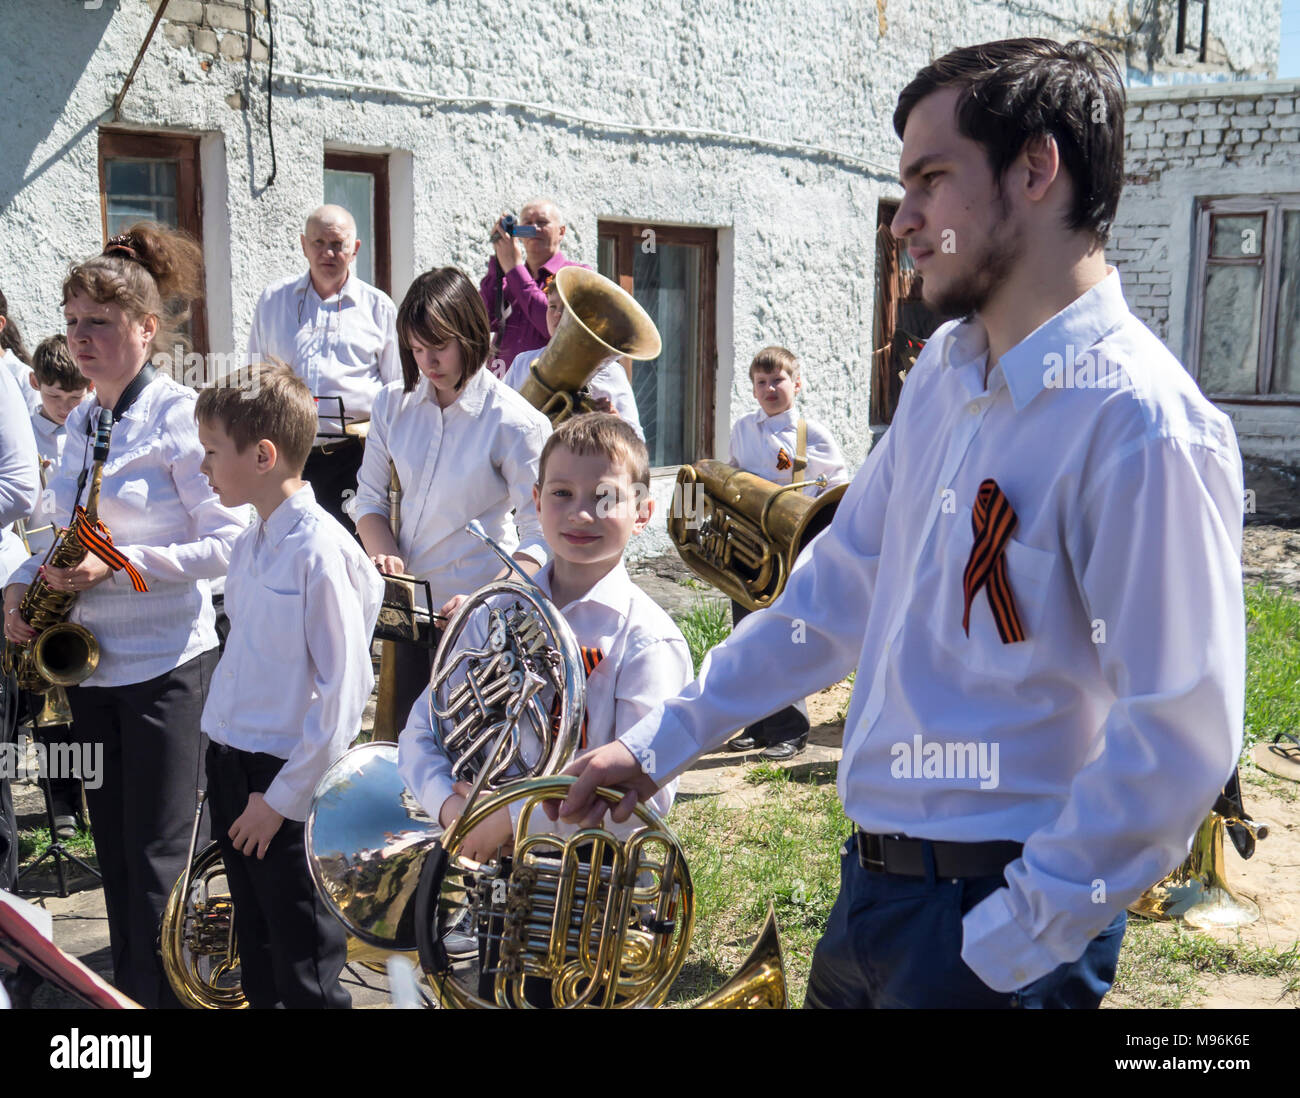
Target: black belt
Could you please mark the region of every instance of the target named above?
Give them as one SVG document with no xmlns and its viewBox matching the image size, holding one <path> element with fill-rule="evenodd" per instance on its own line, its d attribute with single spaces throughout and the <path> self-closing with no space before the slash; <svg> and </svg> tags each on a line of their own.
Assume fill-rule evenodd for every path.
<svg viewBox="0 0 1300 1098">
<path fill-rule="evenodd" d="M 857 847 L 860 865 L 867 871 L 914 877 L 927 877 L 925 847 L 929 847 L 933 853 L 934 875 L 939 878 L 962 878 L 1000 875 L 1006 865 L 1020 857 L 1024 844 L 1015 841 L 957 842 L 923 840 L 897 835 L 877 835 L 855 830 L 853 838 Z"/>
</svg>

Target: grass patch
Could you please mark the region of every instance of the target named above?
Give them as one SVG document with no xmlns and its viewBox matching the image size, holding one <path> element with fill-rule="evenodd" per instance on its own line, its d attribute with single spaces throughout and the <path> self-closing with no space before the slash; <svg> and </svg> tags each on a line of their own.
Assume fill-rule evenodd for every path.
<svg viewBox="0 0 1300 1098">
<path fill-rule="evenodd" d="M 669 821 L 683 842 L 694 882 L 696 919 L 688 962 L 671 995 L 670 1004 L 686 1005 L 721 986 L 738 968 L 750 950 L 771 901 L 778 917 L 790 1006 L 802 1005 L 813 949 L 823 930 L 839 886 L 839 845 L 851 829 L 833 787 L 763 777 L 767 792 L 762 803 L 744 810 L 724 807 L 713 797 L 677 802 Z"/>
<path fill-rule="evenodd" d="M 1300 729 L 1300 601 L 1286 593 L 1255 585 L 1245 589 L 1247 632 L 1247 664 L 1244 733 L 1244 747 L 1248 749 L 1258 742 L 1270 743 L 1278 732 Z"/>
<path fill-rule="evenodd" d="M 789 772 L 784 768 L 773 764 L 761 763 L 749 769 L 744 776 L 745 782 L 752 785 L 773 784 L 780 785 L 789 782 Z"/>
<path fill-rule="evenodd" d="M 19 868 L 21 869 L 34 860 L 49 847 L 52 841 L 50 830 L 46 827 L 39 827 L 20 830 L 18 837 Z M 81 829 L 74 838 L 62 840 L 63 845 L 68 852 L 88 861 L 93 861 L 96 855 L 95 847 L 92 835 L 89 829 Z"/>
<path fill-rule="evenodd" d="M 691 609 L 676 619 L 679 627 L 690 649 L 696 674 L 698 674 L 704 658 L 708 651 L 731 633 L 731 627 L 727 604 L 720 600 L 707 600 L 700 597 Z"/>
</svg>

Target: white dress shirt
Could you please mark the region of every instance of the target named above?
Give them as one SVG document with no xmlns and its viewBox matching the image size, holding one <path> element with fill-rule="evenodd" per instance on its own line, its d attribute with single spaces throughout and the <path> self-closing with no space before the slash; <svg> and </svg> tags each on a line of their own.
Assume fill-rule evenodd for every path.
<svg viewBox="0 0 1300 1098">
<path fill-rule="evenodd" d="M 638 436 L 644 441 L 644 435 L 640 422 L 635 396 L 626 371 L 617 358 L 611 358 L 602 364 L 589 381 L 587 387 L 594 398 L 609 398 L 615 413 L 632 425 Z M 532 364 L 539 358 L 546 348 L 543 347 L 523 352 L 516 356 L 503 379 L 512 388 L 519 393 L 530 374 Z"/>
<path fill-rule="evenodd" d="M 24 363 L 9 349 L 4 349 L 2 361 L 4 365 L 12 375 L 18 383 L 20 393 L 30 414 L 34 414 L 41 406 L 41 400 L 39 392 L 30 385 L 31 367 Z"/>
<path fill-rule="evenodd" d="M 84 682 L 87 686 L 114 686 L 148 681 L 217 646 L 208 580 L 226 573 L 231 545 L 243 526 L 238 514 L 221 506 L 200 468 L 204 455 L 193 414 L 197 393 L 159 372 L 114 426 L 99 499 L 99 515 L 116 545 L 148 582 L 149 592 L 137 593 L 124 570 L 79 595 L 69 617 L 90 629 L 100 643 L 101 655 L 97 670 Z M 56 517 L 70 522 L 79 472 L 88 469 L 82 504 L 89 502 L 93 441 L 86 428 L 99 417 L 99 395 L 75 408 L 65 423 L 68 441 L 51 482 Z M 35 578 L 41 559 L 33 557 L 23 563 L 12 578 L 29 584 Z"/>
<path fill-rule="evenodd" d="M 1005 870 L 1008 882 L 964 917 L 962 958 L 989 987 L 1009 992 L 1074 959 L 1119 912 L 1180 860 L 1241 751 L 1244 698 L 1244 614 L 1240 561 L 1243 503 L 1241 462 L 1232 426 L 1155 336 L 1129 312 L 1113 272 L 1005 354 L 986 380 L 987 336 L 978 321 L 948 323 L 933 334 L 904 386 L 894 423 L 857 473 L 831 524 L 801 557 L 780 600 L 748 618 L 707 658 L 698 681 L 627 734 L 624 741 L 651 775 L 665 781 L 734 730 L 857 669 L 837 784 L 847 813 L 864 831 L 954 841 L 1017 840 L 1025 852 Z M 1027 639 L 1002 644 L 983 588 L 971 606 L 968 636 L 963 629 L 963 573 L 972 549 L 971 507 L 983 479 L 995 478 L 1018 517 L 1005 553 L 1009 582 Z M 998 750 L 995 782 L 975 776 L 917 777 L 898 765 L 917 738 L 925 745 L 974 744 Z M 1068 350 L 1101 352 L 1113 387 L 1046 387 L 1044 364 Z"/>
<path fill-rule="evenodd" d="M 779 485 L 793 484 L 793 461 L 797 451 L 797 427 L 800 415 L 793 406 L 785 412 L 770 416 L 760 409 L 740 418 L 733 426 L 730 438 L 730 465 L 758 475 Z M 806 466 L 800 476 L 801 480 L 814 481 L 820 474 L 827 477 L 827 488 L 850 479 L 841 453 L 831 434 L 816 421 L 806 419 Z M 801 490 L 804 495 L 817 496 L 824 490 L 811 484 Z"/>
<path fill-rule="evenodd" d="M 367 419 L 381 387 L 402 377 L 396 334 L 396 306 L 386 294 L 350 273 L 340 292 L 326 300 L 319 299 L 309 272 L 269 285 L 258 302 L 249 336 L 248 353 L 253 363 L 274 356 L 291 366 L 317 397 L 342 397 L 346 415 L 352 419 Z M 338 401 L 328 400 L 320 403 L 321 442 L 343 430 L 337 415 Z"/>
<path fill-rule="evenodd" d="M 688 644 L 669 615 L 633 583 L 622 561 L 583 596 L 561 608 L 561 612 L 582 647 L 598 649 L 604 656 L 586 679 L 586 740 L 579 750 L 606 745 L 690 682 L 694 671 Z M 453 786 L 450 763 L 431 727 L 429 702 L 430 685 L 413 705 L 406 728 L 399 738 L 399 772 L 426 811 L 436 819 Z M 666 815 L 672 804 L 677 784 L 675 779 L 664 784 L 649 803 L 661 815 Z M 565 835 L 576 829 L 538 816 L 532 823 L 540 830 Z M 536 574 L 535 583 L 550 599 L 553 562 Z M 605 824 L 623 838 L 641 824 L 635 817 L 621 825 Z M 467 644 L 481 644 L 487 626 L 475 631 L 472 624 L 463 635 Z M 549 687 L 538 696 L 544 711 L 549 713 L 554 693 Z M 510 807 L 515 821 L 523 805 L 518 802 Z"/>
<path fill-rule="evenodd" d="M 232 627 L 203 710 L 201 728 L 212 741 L 249 752 L 262 752 L 287 760 L 263 795 L 267 804 L 286 818 L 304 821 L 319 777 L 360 732 L 361 719 L 374 682 L 369 648 L 384 593 L 384 582 L 355 539 L 317 503 L 308 484 L 239 536 L 232 550 L 224 603 Z"/>
<path fill-rule="evenodd" d="M 45 486 L 40 492 L 27 525 L 28 541 L 32 555 L 43 558 L 54 539 L 54 529 L 41 529 L 59 523 L 54 508 L 54 497 L 51 481 L 62 455 L 67 435 L 65 426 L 47 418 L 39 409 L 30 416 Z"/>
<path fill-rule="evenodd" d="M 456 594 L 468 594 L 496 576 L 503 567 L 497 555 L 463 528 L 473 518 L 508 552 L 521 551 L 543 564 L 549 555 L 532 498 L 541 450 L 552 428 L 545 416 L 483 368 L 466 381 L 458 398 L 445 409 L 439 407 L 432 385 L 422 375 L 412 392 L 403 392 L 401 381 L 385 387 L 375 403 L 358 482 L 354 522 L 371 513 L 388 519 L 389 459 L 394 461 L 402 487 L 401 518 L 398 545 L 409 574 L 429 582 L 435 611 Z"/>
<path fill-rule="evenodd" d="M 39 483 L 36 442 L 33 435 L 30 414 L 13 377 L 7 370 L 0 370 L 0 586 L 10 581 L 11 575 L 28 557 L 20 537 L 13 530 L 13 522 L 27 519 L 39 495 Z"/>
</svg>

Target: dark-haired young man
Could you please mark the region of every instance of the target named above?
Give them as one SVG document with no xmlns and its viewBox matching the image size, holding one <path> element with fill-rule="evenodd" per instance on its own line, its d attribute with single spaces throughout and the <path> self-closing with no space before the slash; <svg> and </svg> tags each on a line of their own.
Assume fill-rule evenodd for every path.
<svg viewBox="0 0 1300 1098">
<path fill-rule="evenodd" d="M 904 198 L 892 226 L 923 274 L 925 302 L 957 318 L 936 331 L 909 376 L 892 426 L 852 482 L 831 528 L 812 544 L 776 605 L 747 619 L 708 659 L 697 682 L 613 743 L 573 764 L 582 776 L 558 811 L 570 820 L 597 818 L 596 785 L 628 787 L 614 819 L 738 726 L 858 669 L 837 784 L 856 831 L 843 850 L 841 890 L 814 958 L 806 1002 L 817 1007 L 1096 1007 L 1113 981 L 1128 903 L 1181 859 L 1240 751 L 1244 685 L 1244 620 L 1239 566 L 1243 476 L 1232 426 L 1124 302 L 1118 274 L 1102 257 L 1121 188 L 1124 94 L 1112 59 L 1090 44 L 1022 39 L 960 49 L 927 66 L 901 94 L 896 115 Z"/>
</svg>

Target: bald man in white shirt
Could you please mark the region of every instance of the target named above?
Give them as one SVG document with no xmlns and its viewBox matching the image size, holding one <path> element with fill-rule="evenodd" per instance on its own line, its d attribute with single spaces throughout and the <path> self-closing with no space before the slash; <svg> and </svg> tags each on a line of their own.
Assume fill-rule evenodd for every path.
<svg viewBox="0 0 1300 1098">
<path fill-rule="evenodd" d="M 312 486 L 318 503 L 349 530 L 353 528 L 342 507 L 355 494 L 357 475 L 362 459 L 362 441 L 348 430 L 354 423 L 368 421 L 374 400 L 383 385 L 401 378 L 396 331 L 396 307 L 388 295 L 358 278 L 351 268 L 360 247 L 353 216 L 340 206 L 323 205 L 310 213 L 299 241 L 310 268 L 306 274 L 291 276 L 267 287 L 258 303 L 247 343 L 251 362 L 274 358 L 286 362 L 304 380 L 318 401 L 320 428 L 303 476 Z"/>
<path fill-rule="evenodd" d="M 895 116 L 904 196 L 891 230 L 909 246 L 929 306 L 955 319 L 934 333 L 907 379 L 893 424 L 851 483 L 832 523 L 798 562 L 781 598 L 712 651 L 695 683 L 610 745 L 573 764 L 581 778 L 558 811 L 568 820 L 597 818 L 596 786 L 623 785 L 643 797 L 750 719 L 857 670 L 837 787 L 856 832 L 842 850 L 842 887 L 814 956 L 806 1002 L 819 1007 L 1096 1007 L 1113 982 L 1129 903 L 1178 863 L 1235 765 L 1242 743 L 1246 641 L 1241 577 L 1242 467 L 1232 424 L 1129 308 L 1103 250 L 1122 188 L 1124 92 L 1115 61 L 1091 43 L 1024 39 L 958 49 L 925 68 L 901 95 Z"/>
</svg>

